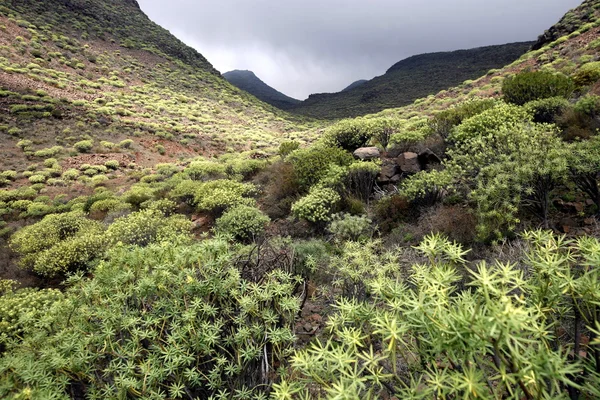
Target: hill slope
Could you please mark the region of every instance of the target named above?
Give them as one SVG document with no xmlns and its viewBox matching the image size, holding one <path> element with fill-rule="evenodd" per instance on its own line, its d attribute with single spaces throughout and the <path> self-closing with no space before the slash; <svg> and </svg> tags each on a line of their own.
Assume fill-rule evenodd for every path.
<svg viewBox="0 0 600 400">
<path fill-rule="evenodd" d="M 358 80 L 354 82 L 342 90 L 341 92 L 345 92 L 353 89 L 360 86 L 369 81 L 364 79 L 362 80 Z"/>
<path fill-rule="evenodd" d="M 458 51 L 423 54 L 414 56 L 401 61 L 394 65 L 383 75 L 375 78 L 351 90 L 332 94 L 314 94 L 291 111 L 296 113 L 323 118 L 338 118 L 362 115 L 409 104 L 415 100 L 459 84 L 464 81 L 480 77 L 491 69 L 500 68 L 518 58 L 530 48 L 532 42 L 523 42 Z"/>
<path fill-rule="evenodd" d="M 287 110 L 300 103 L 300 100 L 292 98 L 278 91 L 265 83 L 260 79 L 251 71 L 233 70 L 223 74 L 223 77 L 231 84 L 253 95 L 259 99 L 280 109 Z"/>
</svg>

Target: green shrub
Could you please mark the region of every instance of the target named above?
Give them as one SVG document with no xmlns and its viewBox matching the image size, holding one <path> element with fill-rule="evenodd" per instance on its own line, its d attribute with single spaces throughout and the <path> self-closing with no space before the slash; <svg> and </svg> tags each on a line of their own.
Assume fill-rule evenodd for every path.
<svg viewBox="0 0 600 400">
<path fill-rule="evenodd" d="M 34 183 L 45 183 L 47 179 L 47 177 L 41 174 L 36 174 L 34 175 L 33 175 L 28 178 L 29 182 Z"/>
<path fill-rule="evenodd" d="M 115 170 L 119 169 L 120 165 L 119 161 L 115 160 L 109 160 L 104 163 L 104 166 L 110 169 Z"/>
<path fill-rule="evenodd" d="M 337 241 L 358 241 L 362 239 L 368 239 L 368 235 L 372 230 L 372 220 L 365 216 L 358 216 L 342 213 L 333 215 L 332 219 L 328 227 L 328 229 L 334 236 Z"/>
<path fill-rule="evenodd" d="M 217 214 L 227 209 L 235 206 L 244 205 L 251 206 L 256 202 L 252 199 L 247 197 L 255 193 L 255 189 L 254 185 L 248 183 L 244 183 L 223 179 L 203 183 L 194 193 L 194 202 L 198 210 L 209 211 Z"/>
<path fill-rule="evenodd" d="M 229 235 L 236 239 L 244 241 L 251 240 L 261 235 L 264 231 L 266 225 L 270 222 L 270 218 L 261 211 L 255 207 L 240 205 L 231 208 L 223 213 L 223 214 L 215 223 L 215 232 Z"/>
<path fill-rule="evenodd" d="M 118 219 L 112 224 L 108 228 L 106 232 L 106 240 L 113 245 L 120 243 L 127 245 L 145 246 L 151 243 L 167 241 L 189 241 L 189 233 L 192 226 L 191 222 L 181 215 L 166 217 L 160 211 L 152 210 L 143 210 Z"/>
<path fill-rule="evenodd" d="M 80 172 L 76 169 L 72 168 L 67 170 L 62 174 L 62 176 L 63 178 L 69 181 L 75 180 L 80 176 Z"/>
<path fill-rule="evenodd" d="M 52 309 L 52 314 L 40 322 L 40 328 L 26 338 L 22 345 L 16 345 L 0 359 L 0 396 L 5 398 L 27 396 L 32 399 L 52 398 L 69 398 L 75 386 L 82 397 L 113 399 L 131 396 L 150 399 L 179 398 L 245 398 L 266 399 L 269 388 L 275 380 L 274 367 L 283 364 L 295 340 L 294 329 L 295 318 L 300 309 L 299 299 L 292 295 L 297 281 L 288 274 L 277 270 L 262 276 L 259 283 L 244 280 L 236 266 L 238 255 L 223 239 L 213 239 L 190 245 L 164 243 L 146 248 L 116 248 L 109 261 L 100 264 L 92 278 L 84 279 L 80 274 L 70 280 L 71 287 L 64 300 Z"/>
<path fill-rule="evenodd" d="M 292 152 L 300 148 L 300 143 L 295 141 L 285 141 L 280 144 L 278 151 L 278 154 L 284 158 Z"/>
<path fill-rule="evenodd" d="M 226 167 L 225 165 L 210 161 L 193 161 L 184 169 L 184 173 L 188 176 L 193 180 L 205 180 L 218 178 L 222 178 L 226 173 Z"/>
<path fill-rule="evenodd" d="M 178 205 L 174 201 L 167 199 L 161 199 L 159 200 L 149 200 L 144 202 L 140 204 L 140 209 L 145 210 L 149 210 L 158 211 L 167 216 L 168 216 L 174 213 Z"/>
<path fill-rule="evenodd" d="M 89 212 L 125 212 L 131 210 L 131 205 L 122 201 L 122 200 L 114 198 L 108 198 L 93 202 L 89 208 Z"/>
<path fill-rule="evenodd" d="M 597 82 L 600 78 L 600 61 L 593 62 L 587 63 L 581 66 L 574 75 L 573 79 L 576 84 L 580 86 L 586 86 L 591 85 Z"/>
<path fill-rule="evenodd" d="M 293 152 L 285 159 L 294 166 L 295 181 L 301 191 L 307 191 L 321 180 L 327 172 L 331 164 L 341 166 L 349 166 L 354 160 L 351 154 L 337 147 L 329 147 L 321 145 L 316 145 L 305 149 L 300 149 Z"/>
<path fill-rule="evenodd" d="M 128 203 L 135 207 L 139 207 L 143 203 L 154 198 L 154 190 L 150 187 L 143 184 L 139 184 L 131 187 L 128 191 L 123 194 L 123 200 Z"/>
<path fill-rule="evenodd" d="M 86 153 L 90 151 L 93 147 L 93 141 L 91 140 L 84 140 L 77 142 L 73 145 L 76 150 L 82 153 Z"/>
<path fill-rule="evenodd" d="M 129 139 L 126 139 L 122 141 L 117 145 L 121 148 L 127 149 L 131 148 L 133 144 L 133 140 Z"/>
<path fill-rule="evenodd" d="M 532 116 L 525 108 L 509 104 L 500 103 L 492 108 L 465 120 L 453 130 L 448 139 L 450 142 L 463 142 L 475 138 L 488 135 L 492 132 L 507 128 L 509 129 L 513 127 L 532 120 Z"/>
<path fill-rule="evenodd" d="M 343 120 L 328 128 L 323 135 L 323 141 L 326 146 L 334 147 L 338 147 L 348 151 L 353 151 L 360 147 L 361 147 L 368 143 L 372 136 L 368 120 L 361 118 L 357 118 L 355 119 L 351 119 Z"/>
<path fill-rule="evenodd" d="M 38 223 L 25 227 L 18 231 L 11 237 L 10 247 L 22 256 L 20 263 L 24 268 L 32 268 L 35 272 L 47 276 L 54 276 L 63 274 L 70 271 L 87 267 L 92 260 L 102 255 L 105 244 L 102 238 L 103 226 L 97 222 L 87 219 L 82 212 L 72 212 L 63 214 L 54 214 L 46 216 Z"/>
<path fill-rule="evenodd" d="M 526 103 L 524 107 L 533 117 L 533 121 L 539 123 L 552 123 L 556 122 L 557 117 L 560 117 L 570 104 L 564 97 L 552 97 L 550 98 L 536 100 Z"/>
<path fill-rule="evenodd" d="M 465 120 L 481 113 L 497 105 L 499 103 L 494 99 L 474 99 L 466 101 L 446 110 L 437 113 L 434 117 L 429 120 L 428 125 L 429 130 L 434 134 L 438 134 L 444 139 L 448 137 L 452 131 L 453 128 L 461 124 Z"/>
<path fill-rule="evenodd" d="M 594 95 L 586 95 L 577 102 L 574 107 L 575 111 L 593 118 L 600 115 L 600 96 Z"/>
<path fill-rule="evenodd" d="M 464 256 L 468 251 L 438 235 L 427 236 L 417 250 L 426 261 L 414 263 L 411 267 L 400 265 L 400 252 L 385 252 L 376 244 L 347 243 L 341 255 L 330 261 L 343 295 L 337 301 L 327 323 L 329 334 L 296 351 L 287 374 L 274 388 L 271 398 L 275 400 L 296 399 L 376 399 L 380 398 L 423 399 L 478 398 L 482 399 L 595 398 L 600 392 L 597 362 L 593 357 L 568 357 L 575 348 L 590 355 L 597 343 L 585 345 L 579 336 L 583 329 L 598 332 L 594 290 L 598 290 L 597 269 L 591 268 L 575 273 L 576 265 L 591 265 L 597 261 L 600 244 L 594 237 L 570 241 L 547 232 L 532 232 L 525 235 L 529 250 L 520 256 L 524 265 L 498 261 L 488 264 L 484 261 L 467 268 Z M 586 372 L 586 378 L 579 380 L 574 371 Z M 564 330 L 566 338 L 562 340 L 556 334 Z"/>
<path fill-rule="evenodd" d="M 63 298 L 61 291 L 54 289 L 37 289 L 29 288 L 14 290 L 16 282 L 3 280 L 0 283 L 0 344 L 5 346 L 14 341 L 33 331 L 40 320 L 44 318 L 50 307 L 56 302 Z"/>
<path fill-rule="evenodd" d="M 523 105 L 531 101 L 547 98 L 558 97 L 569 98 L 572 94 L 574 90 L 574 84 L 572 80 L 566 76 L 548 71 L 524 71 L 512 77 L 506 78 L 503 83 L 502 90 L 505 101 L 512 104 Z"/>
<path fill-rule="evenodd" d="M 309 194 L 305 196 L 293 204 L 291 210 L 294 216 L 308 221 L 314 223 L 319 223 L 331 221 L 331 217 L 337 204 L 341 199 L 340 195 L 332 189 L 319 187 L 315 187 L 310 190 Z"/>
<path fill-rule="evenodd" d="M 346 176 L 347 184 L 347 188 L 351 194 L 352 194 L 363 201 L 367 202 L 373 191 L 376 179 L 380 172 L 381 168 L 380 166 L 373 162 L 355 162 L 348 167 L 348 171 Z"/>
</svg>

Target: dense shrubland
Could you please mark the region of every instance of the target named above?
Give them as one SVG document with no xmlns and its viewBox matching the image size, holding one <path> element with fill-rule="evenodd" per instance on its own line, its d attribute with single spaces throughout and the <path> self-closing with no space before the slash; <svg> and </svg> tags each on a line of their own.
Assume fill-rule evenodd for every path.
<svg viewBox="0 0 600 400">
<path fill-rule="evenodd" d="M 76 75 L 83 93 L 99 95 L 93 100 L 60 101 L 42 90 L 34 93 L 0 92 L 10 111 L 0 129 L 21 161 L 0 171 L 0 244 L 20 268 L 38 279 L 37 287 L 23 287 L 11 280 L 0 280 L 0 397 L 20 399 L 70 398 L 345 399 L 407 398 L 571 399 L 600 397 L 599 246 L 596 216 L 600 213 L 600 172 L 598 44 L 583 35 L 599 31 L 592 22 L 503 69 L 398 110 L 330 123 L 299 124 L 263 110 L 254 115 L 253 103 L 202 72 L 195 74 L 171 56 L 181 48 L 165 46 L 171 64 L 157 66 L 152 74 L 128 58 L 97 54 L 66 36 L 50 37 L 51 31 L 13 18 L 12 24 L 35 31 L 15 44 L 25 54 L 44 51 L 38 42 L 70 47 L 67 68 L 96 74 L 95 64 L 106 77 L 81 81 L 79 73 L 59 73 L 54 79 L 70 88 Z M 38 66 L 7 65 L 14 48 L 1 49 L 0 68 L 21 76 L 45 76 L 62 57 L 42 54 Z M 420 172 L 402 170 L 396 160 L 408 153 L 436 161 L 419 164 Z M 362 162 L 351 154 L 361 146 L 373 146 L 380 155 Z M 52 125 L 49 118 L 55 118 L 56 144 L 34 134 Z M 135 35 L 123 49 L 140 47 L 140 38 L 165 34 L 158 31 Z M 117 124 L 135 115 L 144 121 L 141 125 Z M 87 19 L 80 31 L 95 35 L 92 21 Z M 536 68 L 522 70 L 522 64 L 534 59 Z M 132 76 L 151 83 L 131 86 Z M 131 71 L 104 71 L 111 64 Z M 318 126 L 322 136 L 317 140 L 310 126 Z M 87 115 L 71 125 L 71 114 Z M 170 154 L 178 145 L 191 152 Z M 96 135 L 105 126 L 110 133 Z"/>
</svg>

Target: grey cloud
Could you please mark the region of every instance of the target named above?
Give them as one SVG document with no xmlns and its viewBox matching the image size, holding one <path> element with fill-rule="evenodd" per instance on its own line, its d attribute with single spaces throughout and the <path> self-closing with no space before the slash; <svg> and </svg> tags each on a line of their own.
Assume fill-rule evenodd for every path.
<svg viewBox="0 0 600 400">
<path fill-rule="evenodd" d="M 451 0 L 410 1 L 404 0 L 219 0 L 212 2 L 189 0 L 138 0 L 143 10 L 155 21 L 198 50 L 222 73 L 232 69 L 250 69 L 271 86 L 293 97 L 304 99 L 311 93 L 338 91 L 357 79 L 368 79 L 383 73 L 394 63 L 415 54 L 437 51 L 445 51 L 534 39 L 570 9 L 580 4 L 581 0 Z"/>
</svg>

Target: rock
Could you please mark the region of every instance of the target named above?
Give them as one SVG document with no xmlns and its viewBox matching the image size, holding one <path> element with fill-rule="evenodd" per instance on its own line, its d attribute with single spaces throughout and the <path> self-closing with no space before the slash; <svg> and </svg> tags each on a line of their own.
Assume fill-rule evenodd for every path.
<svg viewBox="0 0 600 400">
<path fill-rule="evenodd" d="M 424 169 L 428 166 L 432 164 L 441 164 L 441 160 L 434 152 L 429 149 L 427 149 L 418 154 L 418 159 L 419 163 L 422 169 Z"/>
<path fill-rule="evenodd" d="M 353 156 L 362 160 L 369 160 L 373 159 L 380 158 L 380 153 L 378 148 L 376 147 L 363 147 L 354 151 Z"/>
<path fill-rule="evenodd" d="M 393 184 L 396 184 L 400 182 L 402 178 L 403 177 L 399 174 L 397 174 L 390 178 L 389 182 Z"/>
<path fill-rule="evenodd" d="M 384 160 L 378 179 L 379 182 L 390 182 L 391 179 L 400 172 L 397 164 L 394 162 L 390 160 Z"/>
<path fill-rule="evenodd" d="M 408 173 L 416 173 L 421 171 L 421 167 L 419 161 L 418 154 L 411 152 L 405 152 L 400 155 L 397 159 L 397 163 L 402 171 Z"/>
<path fill-rule="evenodd" d="M 587 225 L 594 225 L 596 221 L 595 218 L 591 217 L 589 218 L 584 219 L 584 224 Z"/>
</svg>

